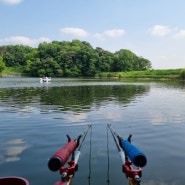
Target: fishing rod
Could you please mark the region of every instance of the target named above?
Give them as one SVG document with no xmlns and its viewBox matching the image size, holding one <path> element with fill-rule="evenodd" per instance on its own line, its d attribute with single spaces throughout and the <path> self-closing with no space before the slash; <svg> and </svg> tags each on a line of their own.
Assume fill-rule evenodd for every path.
<svg viewBox="0 0 185 185">
<path fill-rule="evenodd" d="M 49 160 L 48 162 L 48 166 L 51 171 L 57 171 L 59 170 L 61 177 L 61 181 L 56 182 L 54 185 L 70 185 L 70 184 L 75 173 L 78 169 L 78 161 L 81 153 L 81 149 L 84 142 L 87 134 L 89 130 L 92 126 L 88 124 L 88 128 L 74 140 L 70 140 L 72 139 L 67 135 L 68 141 L 68 143 L 57 151 L 53 155 Z M 68 165 L 67 167 L 63 166 L 66 164 L 67 161 Z M 71 159 L 69 162 L 68 160 L 71 155 Z M 80 143 L 80 139 L 82 139 L 82 140 Z"/>
<path fill-rule="evenodd" d="M 121 160 L 123 165 L 125 164 L 125 154 L 118 142 L 118 140 L 116 138 L 115 132 L 114 131 L 108 123 L 108 127 L 110 130 L 112 135 L 117 148 L 120 155 Z"/>
<path fill-rule="evenodd" d="M 115 130 L 112 128 L 110 124 L 107 124 L 108 127 L 113 137 L 113 138 L 118 150 L 123 164 L 122 169 L 123 172 L 129 180 L 129 184 L 132 185 L 140 185 L 142 173 L 142 171 L 141 167 L 143 167 L 146 165 L 147 161 L 146 157 L 142 151 L 141 151 L 135 146 L 131 144 L 131 134 L 128 138 L 128 140 L 123 139 L 119 134 L 117 134 Z M 132 166 L 133 163 L 136 167 L 137 165 L 137 169 L 134 169 Z"/>
</svg>

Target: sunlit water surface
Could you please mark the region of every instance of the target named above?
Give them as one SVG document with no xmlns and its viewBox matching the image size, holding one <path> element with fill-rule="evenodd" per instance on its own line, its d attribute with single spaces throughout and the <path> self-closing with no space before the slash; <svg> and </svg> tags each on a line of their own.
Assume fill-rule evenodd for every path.
<svg viewBox="0 0 185 185">
<path fill-rule="evenodd" d="M 184 83 L 134 82 L 110 81 L 81 79 L 54 79 L 49 83 L 40 83 L 38 78 L 0 78 L 0 176 L 20 176 L 28 179 L 31 185 L 53 185 L 56 181 L 60 180 L 60 176 L 59 172 L 51 172 L 47 166 L 48 160 L 52 154 L 67 142 L 66 134 L 69 134 L 73 140 L 86 129 L 88 124 L 92 124 L 92 139 L 88 133 L 82 148 L 79 163 L 79 170 L 77 171 L 73 180 L 73 185 L 100 185 L 105 184 L 114 185 L 129 184 L 121 170 L 121 160 L 111 135 L 107 130 L 107 124 L 111 124 L 114 129 L 122 136 L 126 138 L 129 134 L 133 134 L 132 143 L 139 147 L 147 155 L 147 165 L 143 168 L 142 185 L 184 185 L 185 179 L 184 173 L 185 157 L 185 149 L 184 145 L 185 137 L 185 87 Z"/>
</svg>

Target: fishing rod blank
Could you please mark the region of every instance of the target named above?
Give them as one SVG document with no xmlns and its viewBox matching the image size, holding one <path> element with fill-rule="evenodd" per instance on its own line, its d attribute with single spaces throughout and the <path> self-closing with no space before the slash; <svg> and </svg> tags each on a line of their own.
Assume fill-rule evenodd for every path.
<svg viewBox="0 0 185 185">
<path fill-rule="evenodd" d="M 125 155 L 121 147 L 116 139 L 116 136 L 113 129 L 111 128 L 109 124 L 106 126 L 108 126 L 110 130 L 113 137 L 114 141 L 116 145 L 121 159 L 123 164 L 125 164 Z"/>
</svg>

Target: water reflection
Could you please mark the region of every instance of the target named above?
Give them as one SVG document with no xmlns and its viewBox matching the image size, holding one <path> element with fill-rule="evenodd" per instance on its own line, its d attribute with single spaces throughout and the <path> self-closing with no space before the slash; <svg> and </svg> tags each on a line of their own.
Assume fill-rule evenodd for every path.
<svg viewBox="0 0 185 185">
<path fill-rule="evenodd" d="M 26 142 L 25 140 L 21 139 L 15 139 L 2 143 L 0 143 L 0 163 L 9 162 L 17 161 L 21 159 L 20 156 L 24 151 L 25 150 L 29 148 L 30 147 Z"/>
<path fill-rule="evenodd" d="M 149 91 L 150 87 L 145 85 L 131 85 L 127 84 L 119 85 L 115 84 L 110 86 L 106 85 L 92 86 L 71 86 L 51 87 L 47 90 L 43 88 L 25 88 L 7 89 L 5 88 L 0 90 L 0 101 L 2 102 L 1 107 L 4 107 L 4 111 L 8 111 L 15 112 L 19 111 L 22 113 L 27 113 L 35 111 L 38 109 L 43 113 L 48 113 L 52 111 L 58 112 L 65 111 L 71 111 L 76 112 L 89 111 L 93 107 L 98 108 L 104 106 L 113 102 L 116 104 L 123 104 L 124 107 L 131 102 L 137 97 L 143 95 Z"/>
</svg>

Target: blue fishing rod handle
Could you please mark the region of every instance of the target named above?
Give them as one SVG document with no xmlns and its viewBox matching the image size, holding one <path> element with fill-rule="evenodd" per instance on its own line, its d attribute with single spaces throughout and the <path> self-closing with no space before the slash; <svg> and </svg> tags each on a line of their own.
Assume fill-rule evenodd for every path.
<svg viewBox="0 0 185 185">
<path fill-rule="evenodd" d="M 127 140 L 121 140 L 121 146 L 125 152 L 125 153 L 133 163 L 136 166 L 140 167 L 144 167 L 146 165 L 147 161 L 146 157 L 143 152 L 138 149 L 138 148 L 133 145 Z"/>
</svg>

